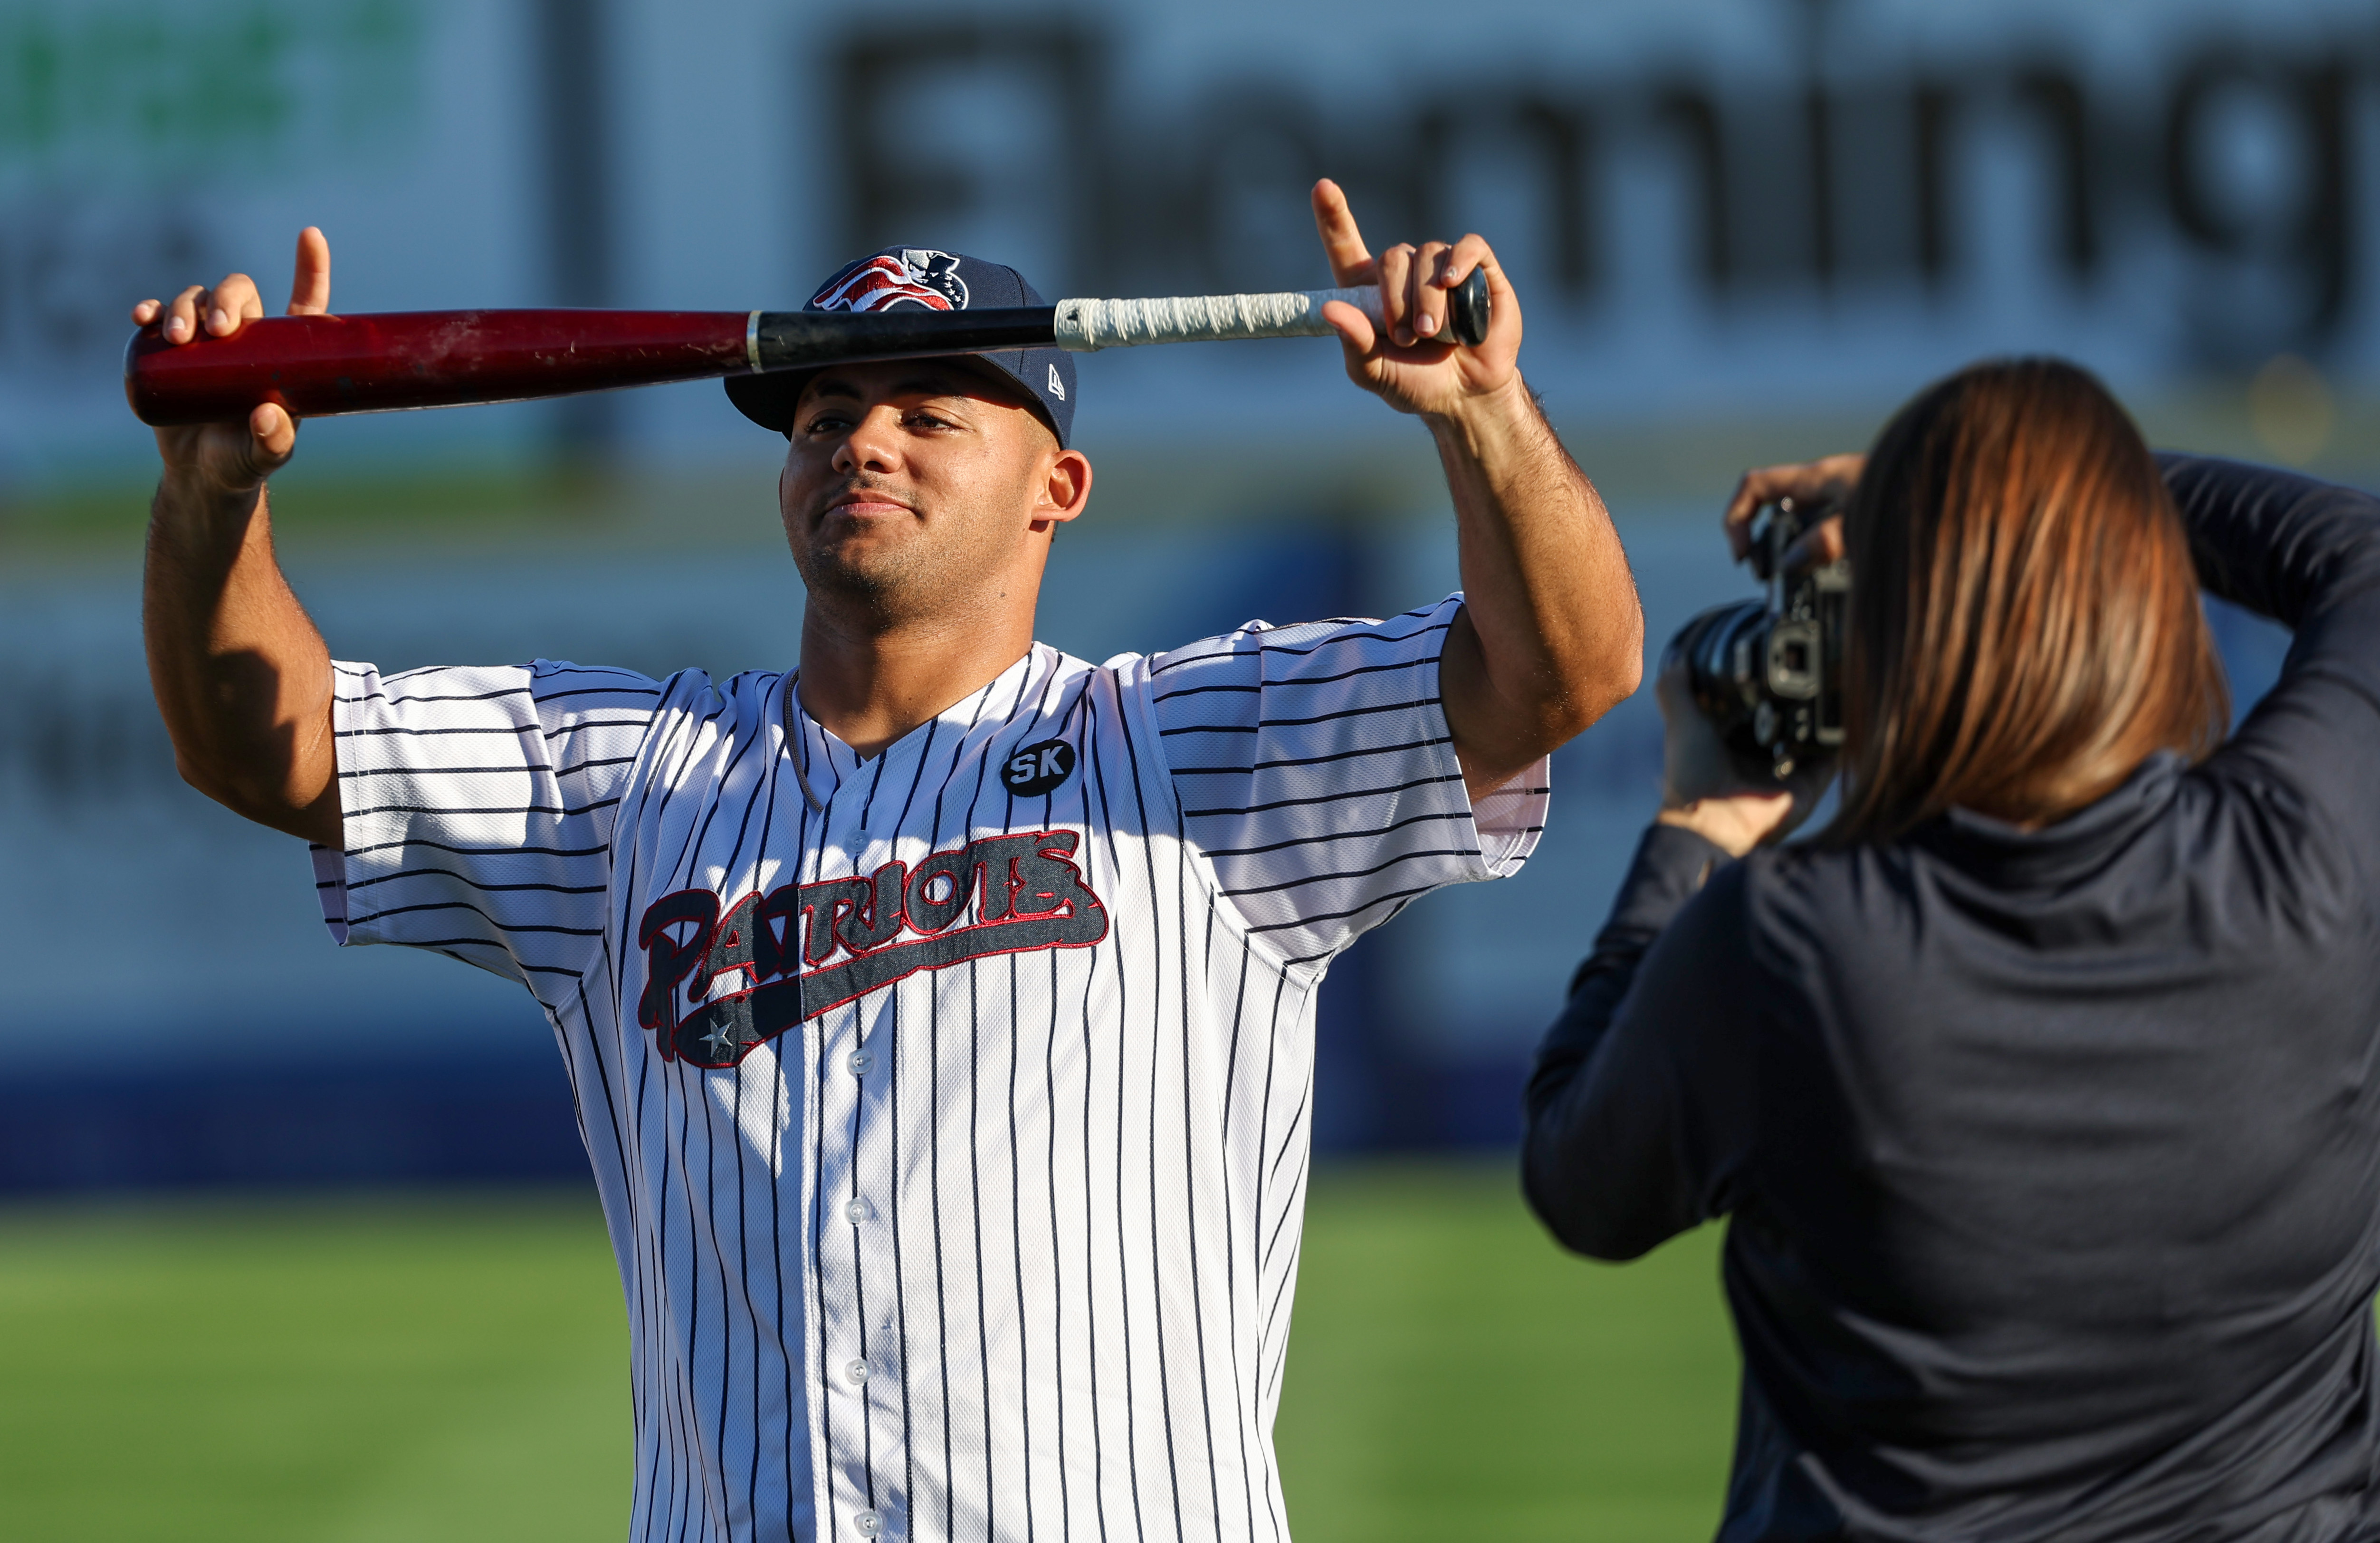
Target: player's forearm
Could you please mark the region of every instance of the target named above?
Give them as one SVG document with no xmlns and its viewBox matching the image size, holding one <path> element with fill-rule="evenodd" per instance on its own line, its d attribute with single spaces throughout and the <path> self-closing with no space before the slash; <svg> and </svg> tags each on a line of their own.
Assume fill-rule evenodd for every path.
<svg viewBox="0 0 2380 1543">
<path fill-rule="evenodd" d="M 1465 614 L 1450 639 L 1441 676 L 1449 719 L 1475 792 L 1499 784 L 1590 724 L 1635 690 L 1642 672 L 1642 614 L 1625 556 L 1601 501 L 1515 376 L 1508 387 L 1463 415 L 1430 419 L 1455 500 Z"/>
<path fill-rule="evenodd" d="M 340 815 L 331 724 L 332 674 L 327 649 L 277 568 L 263 489 L 230 492 L 169 468 L 152 507 L 145 565 L 143 626 L 152 686 L 184 778 L 200 791 L 250 820 L 328 844 L 339 843 Z"/>
</svg>

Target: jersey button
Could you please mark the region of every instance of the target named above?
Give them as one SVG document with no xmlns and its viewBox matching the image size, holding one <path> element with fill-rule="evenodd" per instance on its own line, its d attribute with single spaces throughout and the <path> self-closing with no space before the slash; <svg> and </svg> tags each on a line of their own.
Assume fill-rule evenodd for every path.
<svg viewBox="0 0 2380 1543">
<path fill-rule="evenodd" d="M 847 1058 L 847 1065 L 853 1075 L 865 1077 L 875 1063 L 872 1051 L 863 1048 L 854 1050 Z"/>
<path fill-rule="evenodd" d="M 874 1510 L 864 1510 L 856 1513 L 852 1519 L 855 1530 L 862 1537 L 874 1537 L 881 1533 L 883 1525 L 882 1517 Z"/>
<path fill-rule="evenodd" d="M 855 1197 L 847 1202 L 844 1209 L 848 1221 L 856 1225 L 872 1220 L 875 1213 L 871 1204 L 864 1198 Z"/>
<path fill-rule="evenodd" d="M 869 1369 L 866 1362 L 859 1360 L 853 1360 L 846 1365 L 844 1371 L 847 1379 L 856 1386 L 866 1382 L 869 1374 Z"/>
</svg>

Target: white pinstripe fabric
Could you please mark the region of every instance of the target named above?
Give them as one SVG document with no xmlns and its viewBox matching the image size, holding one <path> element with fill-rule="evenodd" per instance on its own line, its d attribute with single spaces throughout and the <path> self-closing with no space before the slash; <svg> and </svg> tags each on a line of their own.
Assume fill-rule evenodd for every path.
<svg viewBox="0 0 2380 1543">
<path fill-rule="evenodd" d="M 408 673 L 340 664 L 337 718 L 347 851 L 316 850 L 318 882 L 334 937 L 434 948 L 523 981 L 546 1009 L 565 1054 L 628 1300 L 637 1457 L 635 1540 L 816 1537 L 1279 1539 L 1287 1536 L 1272 1448 L 1307 1165 L 1314 991 L 1332 954 L 1427 888 L 1512 871 L 1533 846 L 1546 796 L 1542 768 L 1471 810 L 1438 701 L 1437 654 L 1459 599 L 1387 621 L 1247 629 L 1165 655 L 1091 665 L 1038 646 L 998 680 L 865 763 L 799 711 L 788 735 L 785 675 L 646 677 L 563 664 Z M 1069 745 L 1077 769 L 1045 796 L 1012 796 L 1001 770 L 1025 745 Z M 856 968 L 899 976 L 817 1012 Z M 729 914 L 650 929 L 671 905 Z M 915 869 L 939 852 L 955 877 L 929 883 Z M 797 759 L 827 809 L 811 811 L 793 772 Z"/>
</svg>

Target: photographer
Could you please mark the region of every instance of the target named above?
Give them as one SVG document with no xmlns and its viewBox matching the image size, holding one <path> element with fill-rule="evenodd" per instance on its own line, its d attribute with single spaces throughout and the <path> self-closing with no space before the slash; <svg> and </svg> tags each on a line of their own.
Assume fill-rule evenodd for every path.
<svg viewBox="0 0 2380 1543">
<path fill-rule="evenodd" d="M 1844 520 L 1805 544 L 1850 557 L 1841 814 L 1812 842 L 1769 850 L 1825 776 L 1803 765 L 1795 792 L 1745 772 L 1697 713 L 1674 663 L 1659 686 L 1670 730 L 1666 805 L 1543 1048 L 1529 1092 L 1524 1181 L 1534 1209 L 1567 1246 L 1625 1259 L 1710 1218 L 1730 1216 L 1722 1275 L 1745 1359 L 1739 1433 L 1720 1539 L 2358 1539 L 2380 1537 L 2380 1384 L 2372 1318 L 2380 1236 L 2380 500 L 2282 473 L 2149 453 L 2120 407 L 2086 373 L 2050 360 L 1973 368 L 1923 393 L 1888 424 L 1870 455 L 1752 474 L 1728 514 L 1740 554 L 1755 507 L 1853 482 Z M 2288 670 L 2235 735 L 2197 585 L 2295 629 Z"/>
</svg>

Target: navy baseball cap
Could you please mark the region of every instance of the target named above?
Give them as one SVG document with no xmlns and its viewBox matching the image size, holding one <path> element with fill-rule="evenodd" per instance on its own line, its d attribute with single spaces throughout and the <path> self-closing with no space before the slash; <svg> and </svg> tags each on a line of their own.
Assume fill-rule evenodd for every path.
<svg viewBox="0 0 2380 1543">
<path fill-rule="evenodd" d="M 867 311 L 908 307 L 943 310 L 1033 307 L 1049 305 L 1014 268 L 934 249 L 892 246 L 846 264 L 820 287 L 803 310 Z M 978 359 L 1015 380 L 1063 447 L 1068 446 L 1077 383 L 1073 356 L 1054 346 L 960 356 Z M 728 397 L 744 415 L 764 427 L 788 435 L 800 393 L 817 370 L 729 376 L 723 382 Z"/>
</svg>

